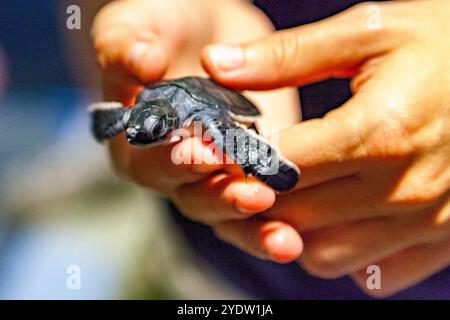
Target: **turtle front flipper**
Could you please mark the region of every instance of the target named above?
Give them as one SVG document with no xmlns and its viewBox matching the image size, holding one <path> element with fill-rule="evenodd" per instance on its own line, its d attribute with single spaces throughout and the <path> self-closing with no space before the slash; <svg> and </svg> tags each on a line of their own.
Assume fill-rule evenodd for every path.
<svg viewBox="0 0 450 320">
<path fill-rule="evenodd" d="M 228 157 L 240 165 L 246 175 L 250 174 L 274 189 L 279 192 L 286 192 L 293 188 L 296 184 L 300 175 L 300 171 L 295 164 L 281 156 L 277 150 L 255 132 L 237 123 L 231 122 L 221 122 L 215 119 L 206 122 L 206 126 L 210 134 L 214 139 L 215 144 L 222 148 Z"/>
<path fill-rule="evenodd" d="M 93 134 L 98 141 L 103 141 L 111 138 L 124 131 L 126 125 L 124 117 L 126 113 L 129 109 L 125 108 L 122 104 L 114 102 L 102 102 L 93 104 L 89 107 L 89 111 L 92 113 L 92 128 Z"/>
</svg>

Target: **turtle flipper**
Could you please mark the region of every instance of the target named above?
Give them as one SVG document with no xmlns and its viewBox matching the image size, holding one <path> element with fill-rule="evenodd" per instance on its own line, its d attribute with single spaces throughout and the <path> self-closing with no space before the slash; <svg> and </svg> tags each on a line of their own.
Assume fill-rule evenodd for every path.
<svg viewBox="0 0 450 320">
<path fill-rule="evenodd" d="M 92 104 L 89 108 L 89 110 L 92 114 L 92 121 L 93 119 L 92 128 L 93 134 L 98 141 L 103 141 L 109 139 L 125 130 L 124 116 L 128 109 L 122 106 L 122 104 L 114 102 L 103 102 Z"/>
<path fill-rule="evenodd" d="M 281 156 L 277 150 L 271 146 L 268 142 L 255 132 L 237 123 L 224 123 L 214 120 L 206 124 L 207 129 L 209 130 L 216 144 L 221 147 L 228 157 L 240 165 L 246 175 L 250 174 L 259 180 L 265 183 L 277 191 L 282 192 L 288 191 L 293 188 L 296 184 L 300 175 L 300 171 L 295 164 Z"/>
</svg>

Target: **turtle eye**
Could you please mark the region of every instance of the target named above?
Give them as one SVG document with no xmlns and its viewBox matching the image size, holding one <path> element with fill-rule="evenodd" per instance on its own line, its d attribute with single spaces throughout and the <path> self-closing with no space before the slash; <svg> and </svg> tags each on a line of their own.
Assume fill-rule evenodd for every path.
<svg viewBox="0 0 450 320">
<path fill-rule="evenodd" d="M 147 133 L 151 136 L 155 137 L 159 136 L 164 132 L 165 128 L 165 122 L 163 118 L 157 118 L 151 117 L 147 119 L 146 119 L 144 123 L 144 128 Z"/>
<path fill-rule="evenodd" d="M 161 135 L 162 132 L 163 134 L 165 127 L 165 122 L 162 118 L 161 120 L 157 122 L 153 128 L 152 133 L 153 136 L 157 136 Z"/>
</svg>

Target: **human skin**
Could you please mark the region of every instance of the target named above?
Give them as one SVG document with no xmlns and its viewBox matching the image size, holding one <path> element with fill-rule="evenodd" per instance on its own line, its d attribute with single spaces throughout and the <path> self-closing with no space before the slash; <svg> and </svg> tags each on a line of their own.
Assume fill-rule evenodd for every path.
<svg viewBox="0 0 450 320">
<path fill-rule="evenodd" d="M 162 0 L 147 1 L 123 0 L 112 2 L 101 10 L 95 18 L 91 32 L 99 64 L 102 70 L 105 99 L 131 105 L 143 85 L 162 78 L 174 78 L 189 75 L 207 75 L 201 66 L 200 55 L 205 45 L 212 43 L 236 43 L 261 37 L 273 31 L 271 23 L 258 9 L 243 1 L 187 0 L 166 1 Z M 191 219 L 211 225 L 230 219 L 243 219 L 270 208 L 275 200 L 275 192 L 258 180 L 244 177 L 238 168 L 232 165 L 183 164 L 175 165 L 172 160 L 172 155 L 186 155 L 191 150 L 203 150 L 200 157 L 207 162 L 213 162 L 214 157 L 198 138 L 188 139 L 178 143 L 144 149 L 132 148 L 122 135 L 110 141 L 109 145 L 113 166 L 120 175 L 146 188 L 152 189 L 169 198 L 176 204 L 182 213 Z M 289 224 L 271 219 L 252 222 L 252 235 L 259 231 L 257 238 L 253 240 L 253 253 L 261 258 L 271 259 L 278 262 L 288 262 L 298 258 L 302 249 L 302 241 L 297 231 Z M 292 126 L 300 120 L 298 96 L 295 89 L 287 88 L 273 91 L 247 94 L 259 107 L 263 115 L 257 126 L 267 135 Z"/>
<path fill-rule="evenodd" d="M 214 79 L 226 85 L 242 89 L 269 89 L 292 85 L 300 85 L 331 77 L 352 77 L 353 98 L 323 118 L 299 124 L 280 133 L 281 152 L 301 168 L 302 176 L 295 192 L 278 196 L 275 205 L 264 213 L 265 218 L 284 220 L 300 231 L 304 242 L 304 251 L 298 261 L 309 272 L 322 278 L 333 278 L 350 274 L 362 289 L 375 296 L 386 296 L 412 285 L 448 266 L 450 262 L 450 61 L 450 1 L 396 1 L 376 4 L 362 4 L 332 18 L 313 24 L 275 33 L 265 38 L 233 47 L 207 47 L 203 54 L 204 66 Z M 242 248 L 249 248 L 247 221 L 231 221 L 214 226 L 222 238 Z M 383 281 L 381 290 L 368 290 L 366 267 L 372 264 L 380 265 Z"/>
<path fill-rule="evenodd" d="M 142 185 L 159 191 L 171 198 L 184 214 L 192 219 L 211 225 L 221 238 L 256 256 L 282 262 L 296 260 L 310 273 L 325 278 L 350 274 L 362 289 L 375 296 L 386 296 L 418 282 L 450 264 L 450 62 L 448 58 L 450 52 L 449 1 L 401 1 L 359 5 L 324 21 L 280 32 L 239 45 L 204 48 L 201 60 L 206 71 L 217 81 L 236 88 L 259 90 L 301 85 L 332 77 L 352 77 L 353 98 L 323 118 L 293 125 L 292 120 L 277 118 L 276 123 L 281 123 L 280 151 L 302 169 L 302 177 L 294 192 L 276 197 L 273 191 L 256 181 L 243 183 L 244 179 L 231 165 L 220 172 L 213 166 L 171 166 L 169 161 L 156 162 L 172 149 L 134 150 L 127 146 L 120 137 L 110 143 L 113 162 L 120 173 Z M 178 60 L 192 66 L 199 48 L 209 42 L 228 42 L 245 29 L 239 28 L 222 40 L 221 33 L 227 34 L 226 15 L 222 16 L 222 30 L 213 36 L 197 37 L 190 50 L 177 51 L 169 35 L 151 33 L 146 39 L 152 49 L 147 52 L 150 60 L 162 63 L 129 65 L 125 62 L 134 37 L 116 36 L 100 42 L 102 32 L 107 32 L 107 19 L 111 25 L 124 28 L 137 27 L 131 34 L 150 28 L 146 19 L 132 14 L 135 1 L 122 1 L 113 5 L 126 7 L 129 14 L 120 20 L 113 20 L 121 13 L 103 11 L 97 19 L 93 31 L 100 62 L 105 71 L 105 92 L 109 98 L 131 103 L 138 85 L 156 80 L 164 76 L 171 77 L 199 71 L 179 62 L 172 69 L 169 58 L 192 51 L 192 57 Z M 233 1 L 229 8 L 233 22 L 245 20 L 251 25 L 268 26 L 259 11 Z M 370 291 L 366 288 L 366 265 L 379 264 L 382 272 L 382 289 Z M 284 106 L 280 116 L 295 109 L 295 103 L 262 99 L 257 101 L 266 111 L 276 102 L 277 109 Z M 172 30 L 166 32 L 189 37 L 196 25 L 188 19 L 189 11 L 184 10 L 183 22 L 191 26 L 180 33 Z M 203 13 L 214 18 L 226 10 L 214 10 L 213 4 Z M 182 148 L 193 141 L 183 141 L 174 148 Z M 277 128 L 271 120 L 262 125 Z M 236 19 L 238 12 L 246 15 Z M 263 26 L 262 34 L 269 29 Z M 265 214 L 253 215 L 264 210 Z"/>
</svg>

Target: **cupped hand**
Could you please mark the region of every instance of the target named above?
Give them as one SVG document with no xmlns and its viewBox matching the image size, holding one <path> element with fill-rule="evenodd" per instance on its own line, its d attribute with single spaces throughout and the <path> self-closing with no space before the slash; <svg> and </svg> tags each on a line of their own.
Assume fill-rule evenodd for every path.
<svg viewBox="0 0 450 320">
<path fill-rule="evenodd" d="M 203 64 L 212 77 L 221 83 L 243 89 L 269 89 L 292 85 L 301 85 L 332 77 L 351 77 L 354 96 L 346 103 L 323 118 L 304 122 L 282 132 L 280 136 L 281 152 L 301 168 L 302 176 L 295 192 L 278 197 L 275 206 L 265 212 L 265 217 L 289 223 L 302 233 L 305 249 L 299 261 L 306 270 L 319 277 L 332 278 L 350 274 L 361 287 L 371 295 L 385 296 L 412 285 L 450 265 L 450 29 L 450 2 L 445 1 L 410 1 L 361 4 L 326 20 L 273 34 L 262 39 L 232 46 L 209 46 L 203 53 Z M 241 241 L 252 238 L 246 226 L 250 221 L 228 221 L 216 226 L 216 230 L 224 239 L 242 246 Z M 376 263 L 381 268 L 382 290 L 368 290 L 366 267 Z"/>
<path fill-rule="evenodd" d="M 267 34 L 272 28 L 266 17 L 254 7 L 242 1 L 190 0 L 177 0 L 173 1 L 157 0 L 151 1 L 123 0 L 110 3 L 100 11 L 94 22 L 92 34 L 99 64 L 103 72 L 105 98 L 110 101 L 119 101 L 130 106 L 143 85 L 164 78 L 172 78 L 189 75 L 205 75 L 200 63 L 200 51 L 207 44 L 217 42 L 245 41 Z M 119 174 L 144 187 L 152 189 L 171 199 L 186 217 L 211 225 L 234 219 L 241 220 L 271 207 L 276 199 L 274 191 L 255 179 L 246 179 L 234 165 L 212 164 L 221 160 L 216 158 L 198 137 L 151 148 L 139 149 L 129 146 L 122 134 L 108 142 L 113 165 Z M 302 248 L 302 243 L 297 231 L 285 222 L 266 219 L 253 219 L 247 224 L 252 236 L 242 242 L 249 251 L 259 257 L 284 262 L 297 258 Z M 263 116 L 258 125 L 266 133 L 274 132 L 295 124 L 299 120 L 297 96 L 294 89 L 284 89 L 266 93 L 249 93 L 250 98 L 260 106 Z M 187 156 L 192 164 L 178 164 Z"/>
</svg>

